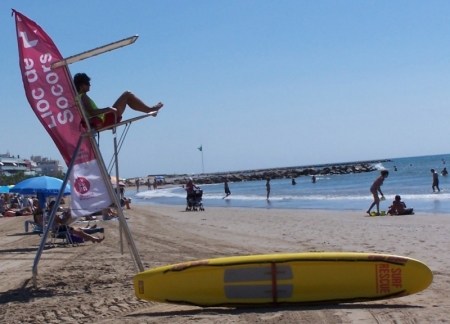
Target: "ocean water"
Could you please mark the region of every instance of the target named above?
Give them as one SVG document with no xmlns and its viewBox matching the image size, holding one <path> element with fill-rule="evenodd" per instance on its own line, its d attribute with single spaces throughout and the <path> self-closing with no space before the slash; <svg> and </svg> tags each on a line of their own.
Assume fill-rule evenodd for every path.
<svg viewBox="0 0 450 324">
<path fill-rule="evenodd" d="M 271 192 L 269 201 L 266 200 L 266 192 L 265 181 L 253 181 L 229 183 L 231 195 L 224 199 L 224 189 L 223 184 L 201 185 L 203 192 L 203 202 L 205 209 L 209 207 L 264 208 L 289 209 L 301 209 L 346 210 L 360 211 L 363 215 L 373 200 L 369 189 L 374 180 L 380 175 L 379 171 L 355 174 L 316 176 L 316 183 L 312 183 L 309 176 L 305 176 L 296 178 L 297 185 L 291 185 L 291 179 L 277 179 L 271 180 Z M 446 167 L 446 162 L 450 163 L 450 155 L 427 156 L 392 159 L 392 162 L 374 164 L 378 170 L 389 169 L 389 176 L 384 182 L 382 190 L 387 200 L 380 202 L 380 210 L 387 210 L 395 195 L 399 194 L 408 207 L 413 207 L 416 213 L 450 213 L 450 176 L 443 176 L 439 173 Z M 154 190 L 147 190 L 142 185 L 137 193 L 135 187 L 126 188 L 126 196 L 133 198 L 132 203 L 154 205 L 186 205 L 186 191 L 180 187 L 165 188 Z M 432 180 L 431 168 L 435 169 L 439 174 L 441 193 L 433 193 L 431 186 Z"/>
</svg>

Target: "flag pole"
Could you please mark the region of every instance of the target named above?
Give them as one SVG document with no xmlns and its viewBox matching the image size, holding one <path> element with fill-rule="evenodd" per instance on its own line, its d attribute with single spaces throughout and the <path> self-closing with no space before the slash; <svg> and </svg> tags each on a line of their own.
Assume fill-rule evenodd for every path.
<svg viewBox="0 0 450 324">
<path fill-rule="evenodd" d="M 204 174 L 204 165 L 203 154 L 203 150 L 201 151 L 202 155 L 202 174 Z"/>
<path fill-rule="evenodd" d="M 202 174 L 204 174 L 204 167 L 203 156 L 203 152 L 202 143 L 200 147 L 198 147 L 198 149 L 201 153 L 202 163 Z"/>
</svg>

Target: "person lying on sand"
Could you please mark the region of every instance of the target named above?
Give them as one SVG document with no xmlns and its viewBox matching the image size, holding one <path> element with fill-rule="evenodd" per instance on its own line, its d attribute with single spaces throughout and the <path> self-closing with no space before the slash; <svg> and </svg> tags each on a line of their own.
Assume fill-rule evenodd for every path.
<svg viewBox="0 0 450 324">
<path fill-rule="evenodd" d="M 31 207 L 25 207 L 23 208 L 12 208 L 6 209 L 6 210 L 3 215 L 4 215 L 4 217 L 26 216 L 28 216 L 33 215 Z"/>
<path fill-rule="evenodd" d="M 116 209 L 114 208 L 113 207 L 115 206 L 113 203 L 112 207 L 107 207 L 108 208 L 103 209 L 102 214 L 102 218 L 104 221 L 109 220 L 116 219 L 119 217 Z M 127 219 L 129 219 L 129 217 L 124 217 Z"/>
<path fill-rule="evenodd" d="M 106 237 L 101 238 L 85 233 L 82 228 L 77 228 L 68 226 L 69 221 L 72 217 L 70 209 L 66 209 L 61 215 L 55 217 L 54 221 L 54 225 L 58 226 L 58 232 L 65 231 L 69 231 L 70 234 L 74 234 L 86 241 L 90 241 L 93 243 L 99 243 L 103 241 Z M 35 219 L 37 220 L 36 222 L 41 226 L 43 226 L 43 219 L 42 215 L 36 215 Z M 55 206 L 55 201 L 54 200 L 50 202 L 48 208 L 50 212 Z"/>
</svg>

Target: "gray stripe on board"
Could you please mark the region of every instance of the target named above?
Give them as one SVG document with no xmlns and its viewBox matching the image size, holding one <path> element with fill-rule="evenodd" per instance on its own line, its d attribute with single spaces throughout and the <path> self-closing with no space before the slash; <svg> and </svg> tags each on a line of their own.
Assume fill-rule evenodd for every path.
<svg viewBox="0 0 450 324">
<path fill-rule="evenodd" d="M 224 273 L 224 283 L 238 282 L 259 281 L 272 281 L 272 271 L 270 266 L 264 266 L 262 267 L 240 268 L 230 269 L 226 269 Z M 285 280 L 292 279 L 293 277 L 292 271 L 290 266 L 276 266 L 276 276 L 277 280 Z"/>
</svg>

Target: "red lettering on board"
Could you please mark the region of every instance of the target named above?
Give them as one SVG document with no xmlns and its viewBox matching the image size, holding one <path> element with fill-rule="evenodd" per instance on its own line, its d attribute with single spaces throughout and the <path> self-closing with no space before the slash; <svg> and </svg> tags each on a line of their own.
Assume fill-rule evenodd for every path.
<svg viewBox="0 0 450 324">
<path fill-rule="evenodd" d="M 376 292 L 382 294 L 390 294 L 392 289 L 402 289 L 402 269 L 395 266 L 388 264 L 375 264 L 376 282 Z"/>
<path fill-rule="evenodd" d="M 400 268 L 395 268 L 397 269 L 392 269 L 391 274 L 392 281 L 391 285 L 396 288 L 401 289 L 402 287 L 402 269 Z"/>
</svg>

